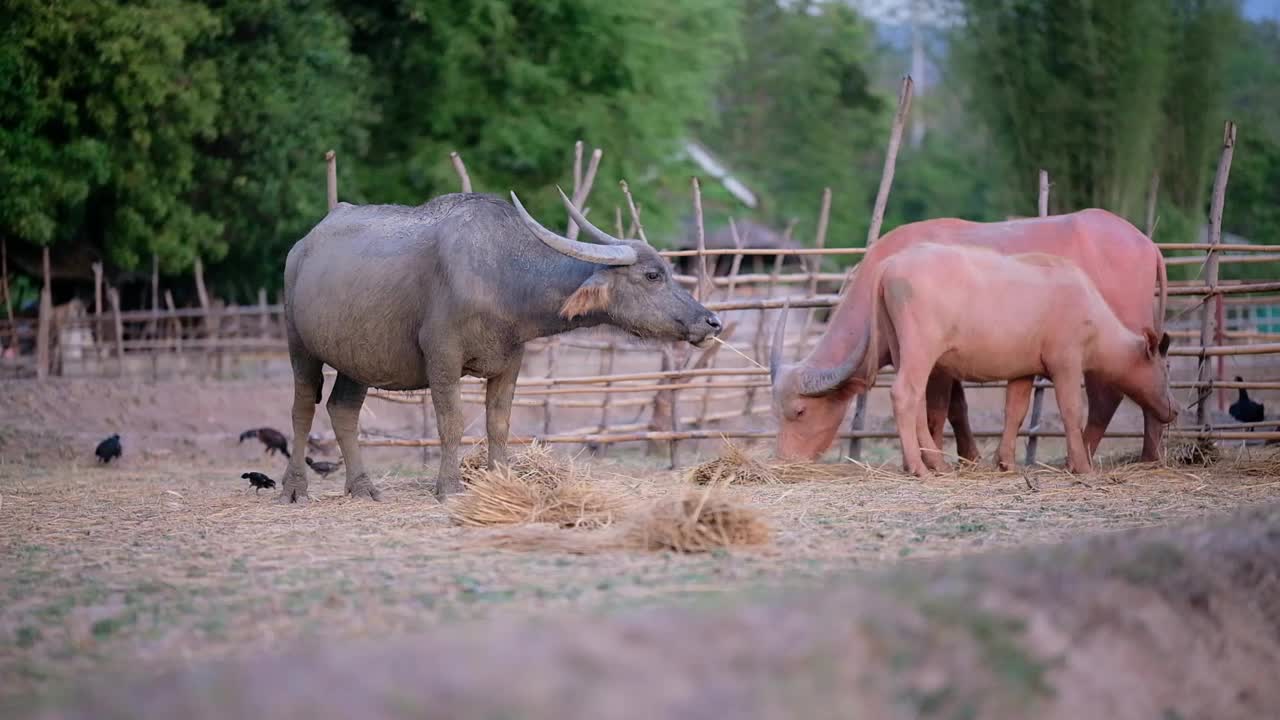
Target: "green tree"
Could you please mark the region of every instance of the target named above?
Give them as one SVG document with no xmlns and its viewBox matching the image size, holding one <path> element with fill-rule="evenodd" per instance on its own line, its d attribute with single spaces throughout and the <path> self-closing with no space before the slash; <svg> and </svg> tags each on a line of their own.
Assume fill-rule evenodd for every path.
<svg viewBox="0 0 1280 720">
<path fill-rule="evenodd" d="M 798 239 L 812 237 L 822 188 L 831 186 L 834 197 L 829 245 L 861 245 L 865 236 L 865 224 L 881 166 L 891 104 L 873 86 L 869 76 L 873 46 L 870 25 L 845 4 L 802 1 L 782 4 L 769 0 L 747 0 L 742 20 L 743 52 L 727 70 L 717 95 L 717 113 L 699 128 L 702 139 L 763 191 L 765 203 L 760 212 L 777 225 L 796 218 Z"/>
<path fill-rule="evenodd" d="M 369 125 L 376 117 L 367 85 L 369 62 L 351 51 L 347 21 L 326 3 L 264 2 L 257 0 L 231 0 L 209 4 L 217 14 L 221 27 L 192 51 L 214 62 L 223 88 L 213 136 L 195 144 L 200 157 L 195 187 L 186 196 L 187 201 L 220 221 L 221 233 L 210 239 L 221 259 L 209 272 L 221 294 L 243 300 L 254 299 L 258 287 L 278 287 L 287 250 L 327 213 L 323 153 L 333 147 L 340 151 L 341 188 L 350 187 L 353 168 L 367 147 Z M 180 270 L 190 265 L 199 246 L 191 243 L 169 268 Z"/>
<path fill-rule="evenodd" d="M 199 3 L 176 0 L 129 3 L 76 0 L 54 3 L 21 0 L 6 4 L 6 27 L 0 52 L 0 150 L 0 233 L 17 240 L 43 245 L 73 239 L 104 249 L 115 264 L 130 268 L 151 251 L 170 258 L 189 244 L 211 243 L 222 227 L 214 217 L 183 202 L 183 193 L 192 189 L 198 160 L 196 141 L 213 138 L 220 91 L 214 62 L 188 57 L 189 46 L 216 30 L 217 19 Z"/>
<path fill-rule="evenodd" d="M 462 153 L 476 190 L 504 194 L 513 188 L 539 217 L 565 217 L 550 186 L 568 182 L 572 143 L 577 139 L 606 151 L 591 203 L 602 210 L 622 203 L 616 180 L 626 179 L 645 206 L 646 225 L 652 229 L 673 217 L 660 200 L 687 185 L 673 173 L 681 165 L 670 160 L 690 121 L 708 110 L 713 82 L 736 40 L 736 13 L 731 4 L 710 0 L 672 3 L 655 0 L 479 0 L 400 0 L 343 7 L 355 30 L 353 47 L 371 61 L 371 78 L 381 118 L 372 128 L 369 152 L 359 160 L 355 195 L 372 201 L 417 204 L 437 194 L 458 190 L 458 181 L 447 160 L 450 150 Z M 679 210 L 687 210 L 687 195 L 681 193 Z"/>
</svg>

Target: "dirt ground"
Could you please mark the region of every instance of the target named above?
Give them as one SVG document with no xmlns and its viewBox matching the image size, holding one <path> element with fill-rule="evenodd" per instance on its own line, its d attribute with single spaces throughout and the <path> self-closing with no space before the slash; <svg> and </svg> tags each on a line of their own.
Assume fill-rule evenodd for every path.
<svg viewBox="0 0 1280 720">
<path fill-rule="evenodd" d="M 312 481 L 313 504 L 305 508 L 275 506 L 268 491 L 257 496 L 239 474 L 255 468 L 278 477 L 285 461 L 263 457 L 261 445 L 236 443 L 238 431 L 265 423 L 287 428 L 288 389 L 244 380 L 205 388 L 162 383 L 142 390 L 85 383 L 54 384 L 55 391 L 33 389 L 34 383 L 3 384 L 0 413 L 0 624 L 0 714 L 7 717 L 65 699 L 89 679 L 120 674 L 143 678 L 220 659 L 250 658 L 307 643 L 363 642 L 367 648 L 414 632 L 429 635 L 450 625 L 479 628 L 495 621 L 628 615 L 637 609 L 676 605 L 715 609 L 764 594 L 812 586 L 931 558 L 982 554 L 994 549 L 1043 545 L 1116 530 L 1192 520 L 1213 513 L 1280 499 L 1277 459 L 1264 448 L 1226 449 L 1228 459 L 1213 468 L 1111 469 L 1080 479 L 1046 467 L 1027 473 L 969 472 L 922 482 L 874 468 L 784 484 L 728 488 L 734 499 L 761 512 L 774 531 L 767 546 L 694 555 L 635 551 L 569 553 L 555 543 L 539 549 L 537 538 L 585 531 L 537 531 L 519 552 L 508 547 L 512 531 L 459 528 L 430 494 L 434 465 L 424 469 L 419 451 L 377 450 L 368 456 L 386 500 L 379 504 L 342 497 L 343 473 Z M 581 457 L 598 483 L 640 501 L 682 489 L 682 478 L 636 450 L 618 450 L 604 460 Z M 92 447 L 112 423 L 129 430 L 124 462 L 103 468 L 92 463 Z M 412 427 L 418 407 L 377 406 L 373 423 Z M 894 444 L 873 446 L 870 456 L 897 464 Z"/>
</svg>

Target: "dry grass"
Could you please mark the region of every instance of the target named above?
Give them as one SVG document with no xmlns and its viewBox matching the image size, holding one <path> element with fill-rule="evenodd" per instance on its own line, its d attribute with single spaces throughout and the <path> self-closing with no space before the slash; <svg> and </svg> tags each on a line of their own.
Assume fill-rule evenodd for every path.
<svg viewBox="0 0 1280 720">
<path fill-rule="evenodd" d="M 722 488 L 713 486 L 700 490 L 686 490 L 653 503 L 649 509 L 629 522 L 624 533 L 625 542 L 631 546 L 652 550 L 669 550 L 686 553 L 703 552 L 730 547 L 763 545 L 771 540 L 771 528 L 758 511 L 727 496 Z"/>
<path fill-rule="evenodd" d="M 708 485 L 736 483 L 741 484 L 776 484 L 782 481 L 780 476 L 768 465 L 753 454 L 726 439 L 725 448 L 720 456 L 693 467 L 686 476 L 688 481 L 695 484 Z"/>
<path fill-rule="evenodd" d="M 485 466 L 487 459 L 476 460 L 483 450 L 469 455 L 463 466 L 468 490 L 450 503 L 449 514 L 457 524 L 472 527 L 534 523 L 547 523 L 564 527 L 602 527 L 610 524 L 625 505 L 625 497 L 591 481 L 588 473 L 577 466 L 573 459 L 562 460 L 543 445 L 534 443 L 512 455 L 510 464 L 490 470 Z"/>
<path fill-rule="evenodd" d="M 1179 521 L 1280 497 L 1280 457 L 1275 448 L 1252 448 L 1239 456 L 1225 443 L 1223 460 L 1207 468 L 1132 465 L 1078 477 L 1046 466 L 1005 473 L 974 467 L 920 481 L 900 473 L 896 457 L 882 465 L 849 463 L 773 466 L 783 482 L 712 489 L 701 510 L 682 502 L 709 490 L 634 454 L 574 466 L 597 489 L 627 501 L 608 528 L 571 531 L 546 523 L 484 527 L 460 526 L 451 514 L 461 494 L 442 507 L 432 496 L 434 469 L 415 459 L 391 472 L 391 463 L 371 453 L 385 499 L 376 503 L 344 497 L 342 475 L 312 480 L 310 506 L 280 507 L 239 478 L 243 463 L 277 477 L 285 462 L 244 448 L 241 462 L 129 457 L 120 466 L 0 460 L 0 589 L 0 678 L 0 717 L 8 699 L 53 693 L 104 667 L 128 664 L 144 669 L 170 667 L 187 659 L 255 652 L 292 637 L 317 633 L 329 638 L 383 638 L 466 619 L 598 610 L 692 600 L 700 602 L 756 588 L 824 582 L 833 575 L 913 558 L 964 555 L 996 548 L 1053 543 L 1095 532 Z M 760 524 L 739 522 L 747 513 L 771 527 L 764 551 L 683 553 L 670 550 L 766 536 Z M 634 530 L 647 518 L 676 527 L 674 543 Z M 233 437 L 224 455 L 237 452 Z"/>
</svg>

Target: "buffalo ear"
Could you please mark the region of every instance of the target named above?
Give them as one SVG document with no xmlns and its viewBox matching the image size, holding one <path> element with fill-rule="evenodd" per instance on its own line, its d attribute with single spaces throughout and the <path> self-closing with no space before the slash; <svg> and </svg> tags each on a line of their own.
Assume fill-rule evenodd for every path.
<svg viewBox="0 0 1280 720">
<path fill-rule="evenodd" d="M 1149 360 L 1155 358 L 1160 351 L 1160 347 L 1162 343 L 1161 338 L 1155 331 L 1150 328 L 1145 328 L 1143 332 L 1145 351 Z"/>
<path fill-rule="evenodd" d="M 610 300 L 610 289 L 608 279 L 599 271 L 591 276 L 572 294 L 567 298 L 560 310 L 560 314 L 564 319 L 571 319 L 594 312 L 602 312 L 607 310 Z"/>
<path fill-rule="evenodd" d="M 1171 342 L 1171 336 L 1166 332 L 1161 335 L 1158 349 L 1161 356 L 1167 356 L 1168 354 Z"/>
</svg>

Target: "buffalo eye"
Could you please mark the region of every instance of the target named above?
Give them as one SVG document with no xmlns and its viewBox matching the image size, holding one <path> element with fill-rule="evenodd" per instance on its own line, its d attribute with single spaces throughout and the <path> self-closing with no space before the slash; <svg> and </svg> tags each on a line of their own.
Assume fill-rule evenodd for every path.
<svg viewBox="0 0 1280 720">
<path fill-rule="evenodd" d="M 659 271 L 653 270 L 649 270 L 645 275 L 646 279 L 652 282 L 656 282 L 662 279 L 662 275 Z"/>
</svg>

